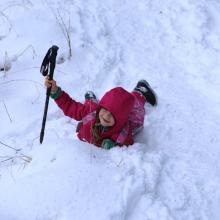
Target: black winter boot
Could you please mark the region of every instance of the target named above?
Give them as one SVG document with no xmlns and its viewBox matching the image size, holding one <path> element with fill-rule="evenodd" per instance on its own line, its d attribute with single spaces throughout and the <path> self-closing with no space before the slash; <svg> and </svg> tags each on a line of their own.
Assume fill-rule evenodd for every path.
<svg viewBox="0 0 220 220">
<path fill-rule="evenodd" d="M 148 82 L 145 80 L 139 80 L 135 88 L 134 87 L 134 91 L 140 92 L 145 98 L 147 102 L 149 102 L 152 106 L 156 106 L 157 104 L 157 100 L 156 95 L 154 91 L 150 86 Z"/>
<path fill-rule="evenodd" d="M 92 91 L 87 91 L 85 94 L 85 100 L 92 100 L 96 102 L 97 102 L 97 99 L 95 95 Z"/>
</svg>

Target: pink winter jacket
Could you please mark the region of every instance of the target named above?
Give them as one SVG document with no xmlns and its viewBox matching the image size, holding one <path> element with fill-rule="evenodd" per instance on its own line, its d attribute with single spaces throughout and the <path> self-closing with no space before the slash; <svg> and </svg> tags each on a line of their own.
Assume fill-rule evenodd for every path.
<svg viewBox="0 0 220 220">
<path fill-rule="evenodd" d="M 90 100 L 83 104 L 72 99 L 67 93 L 63 92 L 59 98 L 55 100 L 57 104 L 63 111 L 65 115 L 78 121 L 82 121 L 83 123 L 79 131 L 78 136 L 80 140 L 84 141 L 100 146 L 104 139 L 111 139 L 121 146 L 124 145 L 129 145 L 133 144 L 133 140 L 131 127 L 130 127 L 128 118 L 134 104 L 134 98 L 132 94 L 120 87 L 116 87 L 105 94 L 98 104 Z M 102 107 L 106 109 L 111 112 L 115 119 L 115 125 L 108 130 L 100 134 L 101 139 L 99 143 L 95 143 L 93 136 L 92 129 L 93 126 L 96 122 L 96 118 L 98 116 L 99 111 Z"/>
</svg>

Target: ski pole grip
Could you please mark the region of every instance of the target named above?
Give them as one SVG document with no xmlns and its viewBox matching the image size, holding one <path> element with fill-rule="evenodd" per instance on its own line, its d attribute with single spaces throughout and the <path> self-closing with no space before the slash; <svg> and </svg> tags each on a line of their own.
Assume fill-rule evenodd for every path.
<svg viewBox="0 0 220 220">
<path fill-rule="evenodd" d="M 56 62 L 57 50 L 58 52 L 59 47 L 55 45 L 53 45 L 47 52 L 44 58 L 41 66 L 40 71 L 41 72 L 43 76 L 47 76 L 49 71 L 49 79 L 52 80 L 53 78 L 53 73 L 55 68 Z"/>
<path fill-rule="evenodd" d="M 49 80 L 52 80 L 53 78 L 54 71 L 56 64 L 56 62 L 57 52 L 59 48 L 55 45 L 53 46 L 48 50 L 50 50 L 49 63 L 50 61 L 49 76 Z"/>
</svg>

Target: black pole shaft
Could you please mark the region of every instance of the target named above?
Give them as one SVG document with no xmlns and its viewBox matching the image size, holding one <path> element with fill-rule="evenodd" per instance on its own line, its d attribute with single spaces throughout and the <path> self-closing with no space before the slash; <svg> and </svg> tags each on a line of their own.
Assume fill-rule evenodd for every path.
<svg viewBox="0 0 220 220">
<path fill-rule="evenodd" d="M 40 135 L 40 143 L 42 144 L 44 136 L 44 132 L 45 128 L 47 115 L 49 103 L 50 94 L 51 88 L 48 88 L 46 93 L 46 97 L 44 111 L 42 125 Z"/>
<path fill-rule="evenodd" d="M 41 72 L 45 77 L 48 73 L 48 69 L 49 71 L 49 80 L 52 80 L 53 78 L 54 71 L 56 63 L 56 58 L 58 49 L 59 49 L 58 47 L 54 45 L 48 51 L 43 61 L 41 68 Z M 48 109 L 49 101 L 51 90 L 51 88 L 48 88 L 46 92 L 46 97 L 44 111 L 43 119 L 42 124 L 40 135 L 40 143 L 42 144 L 44 136 L 44 132 L 45 128 L 47 115 Z"/>
</svg>

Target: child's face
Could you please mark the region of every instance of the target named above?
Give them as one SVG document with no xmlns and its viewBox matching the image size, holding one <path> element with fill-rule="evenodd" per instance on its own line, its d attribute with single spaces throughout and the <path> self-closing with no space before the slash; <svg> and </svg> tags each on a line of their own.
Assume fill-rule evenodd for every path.
<svg viewBox="0 0 220 220">
<path fill-rule="evenodd" d="M 103 108 L 101 108 L 101 110 L 99 112 L 99 118 L 101 125 L 106 127 L 113 126 L 115 124 L 115 120 L 112 114 L 107 110 Z"/>
</svg>

